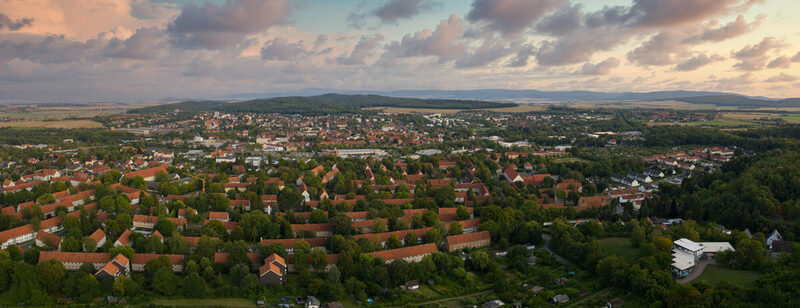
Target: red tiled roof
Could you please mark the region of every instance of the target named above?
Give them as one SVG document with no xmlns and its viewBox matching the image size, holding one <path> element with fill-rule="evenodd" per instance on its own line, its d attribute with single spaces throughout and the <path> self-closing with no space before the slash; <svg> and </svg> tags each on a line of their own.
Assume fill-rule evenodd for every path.
<svg viewBox="0 0 800 308">
<path fill-rule="evenodd" d="M 384 261 L 388 261 L 427 254 L 429 254 L 438 251 L 436 245 L 431 243 L 426 244 L 395 249 L 380 251 L 369 253 L 372 257 L 383 259 Z"/>
<path fill-rule="evenodd" d="M 135 178 L 136 176 L 140 176 L 144 178 L 151 177 L 155 176 L 157 173 L 163 171 L 163 172 L 167 172 L 166 167 L 167 169 L 167 164 L 163 164 L 161 165 L 156 167 L 144 169 L 136 171 L 123 174 L 123 177 L 130 178 Z"/>
<path fill-rule="evenodd" d="M 481 232 L 466 233 L 466 234 L 447 236 L 446 240 L 449 247 L 450 246 L 456 244 L 466 243 L 473 242 L 481 240 L 490 240 L 492 235 L 487 231 L 479 231 Z"/>
<path fill-rule="evenodd" d="M 163 254 L 135 254 L 132 259 L 132 264 L 145 264 L 150 260 L 159 258 L 161 256 L 166 256 L 170 260 L 171 264 L 176 265 L 182 265 L 184 257 L 183 255 Z"/>
<path fill-rule="evenodd" d="M 101 230 L 103 229 L 98 228 L 95 232 L 90 235 L 89 237 L 95 241 L 95 243 L 99 243 L 102 239 L 106 237 L 106 234 Z"/>
<path fill-rule="evenodd" d="M 41 251 L 39 255 L 39 262 L 47 261 L 52 259 L 58 261 L 62 263 L 108 263 L 111 259 L 110 254 L 106 253 L 92 253 L 70 252 L 46 251 Z"/>
<path fill-rule="evenodd" d="M 283 239 L 261 239 L 261 246 L 268 246 L 276 243 L 280 244 L 285 248 L 294 248 L 296 243 L 302 241 L 309 243 L 310 247 L 324 247 L 328 238 L 322 237 L 317 237 L 315 238 L 305 238 Z"/>
</svg>

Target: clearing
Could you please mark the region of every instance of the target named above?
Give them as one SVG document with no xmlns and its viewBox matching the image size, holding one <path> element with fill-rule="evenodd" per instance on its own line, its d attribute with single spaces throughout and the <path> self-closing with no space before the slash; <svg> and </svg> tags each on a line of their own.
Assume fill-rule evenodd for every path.
<svg viewBox="0 0 800 308">
<path fill-rule="evenodd" d="M 30 128 L 62 128 L 66 129 L 83 128 L 103 128 L 102 124 L 98 122 L 90 120 L 60 120 L 58 121 L 22 121 L 0 122 L 0 127 L 7 127 Z"/>
<path fill-rule="evenodd" d="M 243 308 L 256 307 L 255 303 L 245 299 L 239 298 L 220 298 L 216 299 L 157 299 L 153 300 L 153 304 L 158 305 L 172 307 L 221 307 Z"/>
<path fill-rule="evenodd" d="M 639 250 L 633 247 L 629 238 L 606 238 L 598 240 L 603 249 L 604 255 L 607 256 L 615 255 L 620 257 L 630 262 L 635 261 L 639 254 Z"/>
<path fill-rule="evenodd" d="M 693 281 L 699 281 L 704 280 L 709 283 L 714 285 L 722 281 L 728 281 L 741 287 L 748 288 L 754 287 L 756 281 L 761 274 L 755 271 L 739 270 L 732 269 L 710 264 L 706 268 L 702 275 Z"/>
</svg>

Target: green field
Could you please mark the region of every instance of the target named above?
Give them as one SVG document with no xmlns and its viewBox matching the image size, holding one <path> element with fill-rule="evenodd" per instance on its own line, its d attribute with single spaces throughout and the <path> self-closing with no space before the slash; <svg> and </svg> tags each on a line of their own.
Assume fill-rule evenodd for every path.
<svg viewBox="0 0 800 308">
<path fill-rule="evenodd" d="M 693 281 L 700 281 L 704 280 L 711 284 L 716 284 L 722 281 L 728 281 L 741 287 L 749 288 L 755 286 L 755 282 L 761 274 L 755 271 L 738 270 L 721 267 L 713 264 L 707 266 L 701 276 Z"/>
<path fill-rule="evenodd" d="M 599 240 L 600 244 L 603 249 L 605 256 L 609 256 L 614 255 L 621 257 L 629 262 L 633 262 L 638 257 L 639 253 L 638 249 L 632 247 L 631 243 L 629 238 L 605 238 Z"/>
<path fill-rule="evenodd" d="M 749 126 L 757 124 L 752 121 L 728 117 L 721 117 L 717 119 L 709 121 L 704 121 L 690 122 L 686 124 L 691 125 L 696 125 L 717 126 L 724 127 L 745 126 Z"/>
<path fill-rule="evenodd" d="M 245 299 L 237 298 L 221 298 L 219 299 L 157 299 L 153 301 L 153 304 L 171 307 L 222 307 L 243 308 L 256 307 L 255 303 Z"/>
</svg>

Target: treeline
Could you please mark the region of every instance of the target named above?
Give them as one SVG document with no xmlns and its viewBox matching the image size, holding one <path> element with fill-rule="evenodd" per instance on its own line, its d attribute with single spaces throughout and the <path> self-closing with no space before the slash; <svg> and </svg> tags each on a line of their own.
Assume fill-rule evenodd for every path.
<svg viewBox="0 0 800 308">
<path fill-rule="evenodd" d="M 327 94 L 319 96 L 303 97 L 298 96 L 251 100 L 233 103 L 228 103 L 216 101 L 191 101 L 130 110 L 129 113 L 150 113 L 169 112 L 178 109 L 189 111 L 211 111 L 281 113 L 315 115 L 356 112 L 363 108 L 374 107 L 430 108 L 437 109 L 472 109 L 514 107 L 514 104 L 467 100 L 431 99 L 401 98 L 372 95 L 352 95 Z"/>
<path fill-rule="evenodd" d="M 73 139 L 74 142 L 80 142 L 92 144 L 119 144 L 121 140 L 134 138 L 134 134 L 118 131 L 109 131 L 105 129 L 65 129 L 43 128 L 17 128 L 7 127 L 5 128 L 0 128 L 0 144 L 20 145 L 25 144 L 62 144 L 65 139 Z"/>
</svg>

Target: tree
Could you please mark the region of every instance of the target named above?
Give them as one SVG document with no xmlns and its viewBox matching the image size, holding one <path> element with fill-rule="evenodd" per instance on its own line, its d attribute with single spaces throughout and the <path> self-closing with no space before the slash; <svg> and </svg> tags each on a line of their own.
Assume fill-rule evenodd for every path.
<svg viewBox="0 0 800 308">
<path fill-rule="evenodd" d="M 152 279 L 150 283 L 153 290 L 158 293 L 162 295 L 174 295 L 177 289 L 177 283 L 176 278 L 171 268 L 162 268 L 155 272 Z"/>
<path fill-rule="evenodd" d="M 633 247 L 637 248 L 641 246 L 645 241 L 646 240 L 645 235 L 645 229 L 638 225 L 634 225 L 631 234 L 631 242 Z"/>
<path fill-rule="evenodd" d="M 327 281 L 337 283 L 341 281 L 340 280 L 341 274 L 336 266 L 337 265 L 332 265 L 329 270 L 327 274 Z"/>
<path fill-rule="evenodd" d="M 320 271 L 324 270 L 327 265 L 327 255 L 324 248 L 318 247 L 314 247 L 316 248 L 313 248 L 311 253 L 312 265 L 313 266 L 315 270 Z"/>
<path fill-rule="evenodd" d="M 44 289 L 49 292 L 54 292 L 60 289 L 64 280 L 66 277 L 67 272 L 62 263 L 51 259 L 40 263 L 37 266 L 37 278 Z"/>
<path fill-rule="evenodd" d="M 470 215 L 466 207 L 462 205 L 459 205 L 456 210 L 456 220 L 465 220 L 470 218 Z"/>
<path fill-rule="evenodd" d="M 515 245 L 510 248 L 506 257 L 508 265 L 518 270 L 523 271 L 527 266 L 527 260 L 529 256 L 529 252 L 525 246 L 521 245 Z"/>
<path fill-rule="evenodd" d="M 349 235 L 353 233 L 352 221 L 349 217 L 342 213 L 336 215 L 328 221 L 330 221 L 331 228 L 334 234 Z"/>
<path fill-rule="evenodd" d="M 487 272 L 494 268 L 495 264 L 496 265 L 486 252 L 482 251 L 477 251 L 469 258 L 471 267 L 474 269 L 481 272 Z"/>
<path fill-rule="evenodd" d="M 406 247 L 415 246 L 418 244 L 418 239 L 416 235 L 412 232 L 409 233 L 408 232 L 404 238 L 404 243 Z"/>
<path fill-rule="evenodd" d="M 327 222 L 328 219 L 324 211 L 319 209 L 316 209 L 312 210 L 309 216 L 309 222 L 312 223 L 323 223 Z"/>
<path fill-rule="evenodd" d="M 371 232 L 374 233 L 382 233 L 387 231 L 387 227 L 385 222 L 384 221 L 380 219 L 376 219 L 371 228 Z"/>
<path fill-rule="evenodd" d="M 402 242 L 397 235 L 393 234 L 388 239 L 385 244 L 387 249 L 396 249 L 404 247 Z"/>
<path fill-rule="evenodd" d="M 198 298 L 202 297 L 205 293 L 206 289 L 206 285 L 204 280 L 196 273 L 191 273 L 183 279 L 183 283 L 182 287 L 183 295 L 190 298 Z"/>
<path fill-rule="evenodd" d="M 463 230 L 461 224 L 457 221 L 453 221 L 453 222 L 449 224 L 448 231 L 448 235 L 458 235 L 463 234 Z"/>
<path fill-rule="evenodd" d="M 95 252 L 97 243 L 92 238 L 88 237 L 85 237 L 83 241 L 83 245 L 84 251 L 89 252 Z"/>
</svg>

